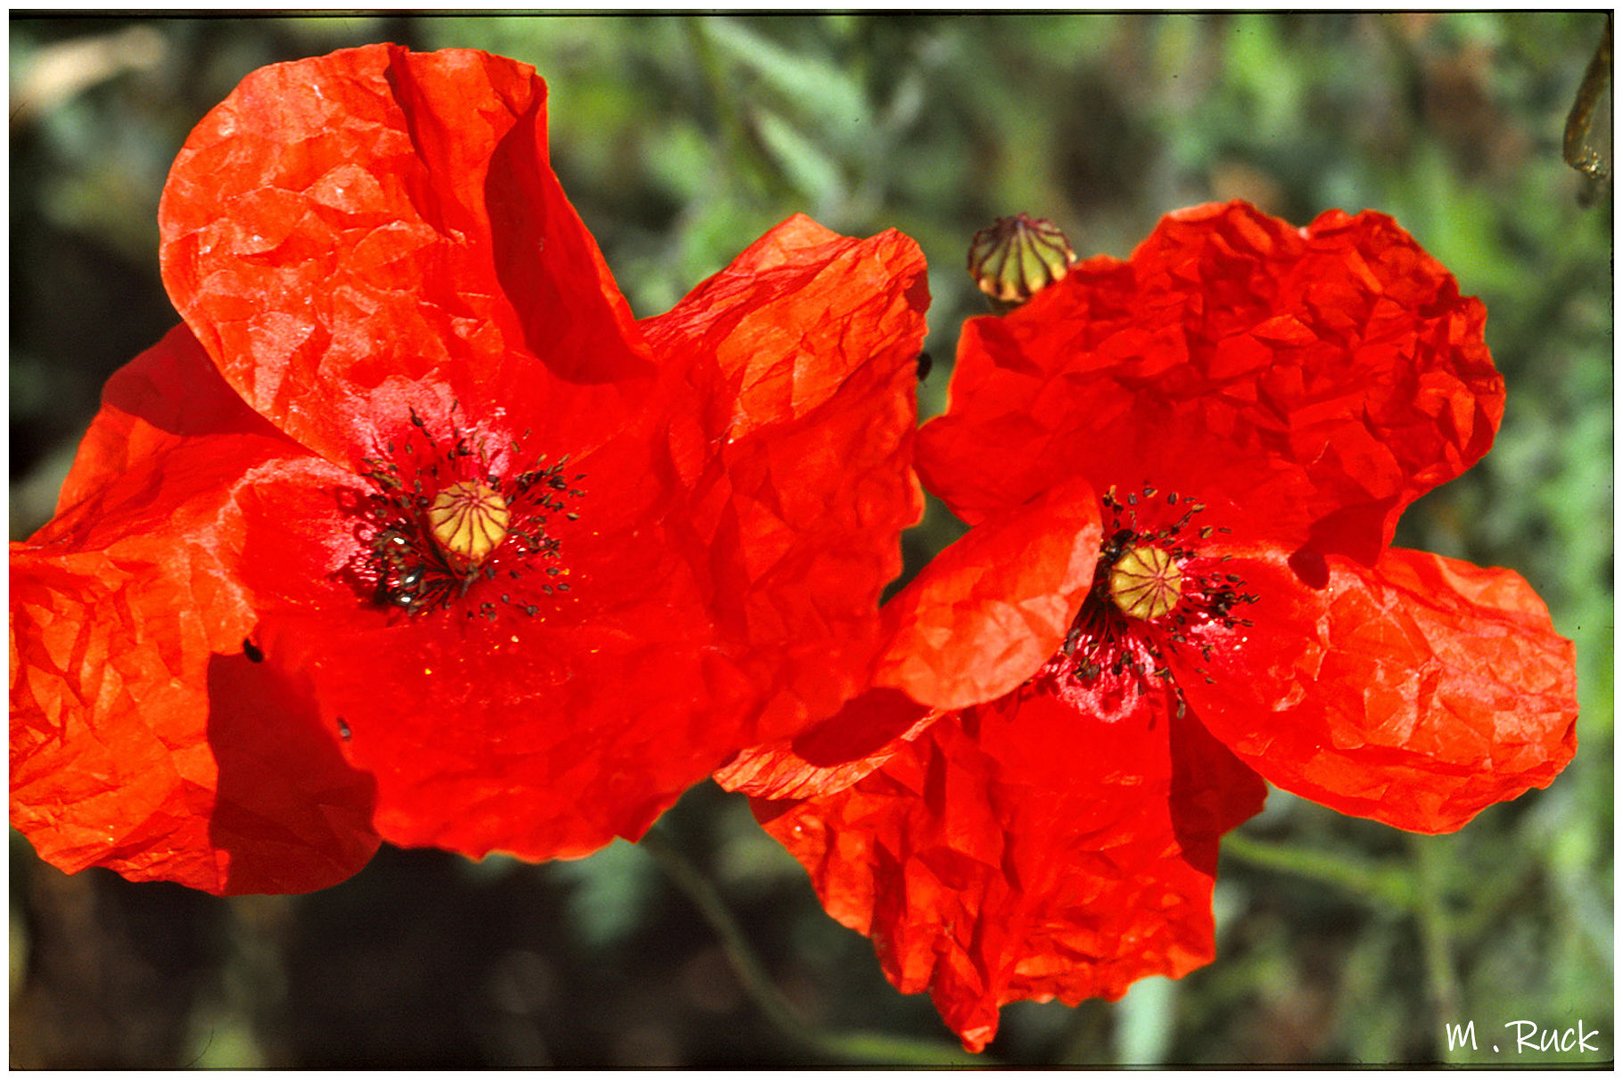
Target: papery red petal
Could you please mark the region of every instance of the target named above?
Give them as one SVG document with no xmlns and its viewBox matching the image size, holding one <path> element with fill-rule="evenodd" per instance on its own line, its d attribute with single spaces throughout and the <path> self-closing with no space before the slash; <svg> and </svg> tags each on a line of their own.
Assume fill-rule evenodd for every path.
<svg viewBox="0 0 1623 1080">
<path fill-rule="evenodd" d="M 923 257 L 914 241 L 893 230 L 862 241 L 840 236 L 799 215 L 772 230 L 666 314 L 641 323 L 663 363 L 688 371 L 716 364 L 722 386 L 692 440 L 721 448 L 718 470 L 701 479 L 691 522 L 695 545 L 705 549 L 724 631 L 747 644 L 755 675 L 776 691 L 760 724 L 764 739 L 792 733 L 816 717 L 827 716 L 862 689 L 880 628 L 877 606 L 881 591 L 901 571 L 900 532 L 922 515 L 922 498 L 910 466 L 916 415 L 916 358 L 922 345 L 928 295 Z"/>
<path fill-rule="evenodd" d="M 1000 1006 L 1013 1000 L 1119 998 L 1133 981 L 1153 973 L 1177 977 L 1213 958 L 1212 884 L 1220 835 L 1260 809 L 1264 785 L 1189 718 L 1175 716 L 1170 693 L 1146 695 L 1139 711 L 1116 722 L 1102 721 L 1047 694 L 1027 689 L 998 702 L 944 717 L 854 786 L 828 797 L 792 803 L 756 803 L 763 824 L 807 869 L 827 911 L 846 926 L 872 937 L 886 976 L 904 994 L 929 990 L 940 1014 L 973 1052 L 995 1036 Z"/>
<path fill-rule="evenodd" d="M 233 578 L 243 530 L 234 500 L 305 454 L 232 395 L 188 331 L 181 327 L 110 379 L 102 406 L 65 485 L 60 514 L 27 543 L 12 546 L 11 820 L 46 860 L 69 872 L 100 864 L 136 880 L 167 879 L 216 893 L 314 890 L 351 875 L 369 859 L 378 842 L 370 827 L 370 786 L 339 762 L 329 740 L 312 739 L 299 722 L 311 707 L 298 689 L 257 677 L 243 651 L 257 621 L 251 598 Z"/>
<path fill-rule="evenodd" d="M 887 605 L 887 618 L 896 629 L 875 675 L 875 682 L 906 691 L 913 699 L 939 709 L 963 708 L 998 698 L 1029 678 L 1058 648 L 1092 584 L 1101 540 L 1098 496 L 1085 480 L 1060 483 L 1009 515 L 975 529 L 943 551 Z"/>
<path fill-rule="evenodd" d="M 1215 736 L 1272 783 L 1339 810 L 1421 833 L 1456 830 L 1486 806 L 1547 785 L 1575 754 L 1576 705 L 1573 645 L 1555 633 L 1544 605 L 1518 574 L 1394 548 L 1372 569 L 1338 556 L 1328 559 L 1324 588 L 1306 586 L 1278 553 L 1237 551 L 1225 568 L 1245 579 L 1245 588 L 1260 598 L 1244 612 L 1250 622 L 1207 659 L 1173 652 L 1171 662 L 1190 704 Z"/>
<path fill-rule="evenodd" d="M 1290 549 L 1307 544 L 1373 561 L 1406 505 L 1475 462 L 1491 445 L 1503 408 L 1503 386 L 1483 341 L 1484 308 L 1460 294 L 1450 274 L 1385 215 L 1329 213 L 1298 231 L 1239 202 L 1191 209 L 1166 217 L 1128 262 L 1089 259 L 1013 314 L 969 320 L 961 339 L 948 414 L 924 427 L 918 467 L 928 486 L 971 523 L 1028 497 L 1064 476 L 1081 473 L 1099 485 L 1153 483 L 1268 510 L 1243 524 L 1247 534 Z"/>
<path fill-rule="evenodd" d="M 424 385 L 442 388 L 471 416 L 488 417 L 504 409 L 526 416 L 537 437 L 565 452 L 590 446 L 647 397 L 654 370 L 593 239 L 566 199 L 548 163 L 544 86 L 528 66 L 467 49 L 415 55 L 397 46 L 377 45 L 259 69 L 201 121 L 175 161 L 160 209 L 163 275 L 171 297 L 229 381 L 253 407 L 302 444 L 343 465 L 376 451 L 380 431 L 393 430 Z"/>
<path fill-rule="evenodd" d="M 698 649 L 679 624 L 634 622 L 631 616 L 670 616 L 651 604 L 627 617 L 572 627 L 494 627 L 480 620 L 453 644 L 420 627 L 386 627 L 368 613 L 347 619 L 266 619 L 267 663 L 309 670 L 327 731 L 343 734 L 348 762 L 376 777 L 375 827 L 385 839 L 403 846 L 435 846 L 477 857 L 497 850 L 533 860 L 587 856 L 619 836 L 636 840 L 694 781 L 708 773 L 738 740 L 748 687 L 722 656 Z"/>
<path fill-rule="evenodd" d="M 835 714 L 815 724 L 794 738 L 784 738 L 746 748 L 712 775 L 721 788 L 768 800 L 806 799 L 844 790 L 885 763 L 938 719 L 938 714 L 893 688 L 877 686 L 851 699 Z"/>
<path fill-rule="evenodd" d="M 977 526 L 939 554 L 884 606 L 887 640 L 874 668 L 873 689 L 849 702 L 841 711 L 798 735 L 746 750 L 714 777 L 722 787 L 767 799 L 804 798 L 840 790 L 883 763 L 899 748 L 895 741 L 915 736 L 930 711 L 957 709 L 997 699 L 1029 679 L 1059 647 L 1091 584 L 1100 542 L 1099 502 L 1091 487 L 1082 480 L 1059 485 L 1016 512 Z"/>
</svg>

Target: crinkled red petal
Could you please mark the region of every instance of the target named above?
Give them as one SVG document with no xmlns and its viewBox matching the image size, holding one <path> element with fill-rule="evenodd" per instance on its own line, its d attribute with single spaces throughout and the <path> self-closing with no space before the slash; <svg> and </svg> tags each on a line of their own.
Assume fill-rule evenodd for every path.
<svg viewBox="0 0 1623 1080">
<path fill-rule="evenodd" d="M 712 776 L 723 789 L 767 800 L 805 799 L 839 792 L 876 770 L 936 721 L 939 714 L 894 689 L 877 685 L 851 699 L 835 714 L 815 724 L 794 738 L 783 738 L 744 749 Z"/>
<path fill-rule="evenodd" d="M 27 543 L 12 546 L 11 819 L 44 859 L 69 872 L 97 864 L 136 880 L 170 880 L 215 893 L 308 891 L 342 880 L 364 865 L 379 843 L 370 826 L 370 787 L 304 722 L 314 711 L 301 687 L 265 677 L 243 654 L 257 622 L 251 599 L 233 578 L 243 531 L 235 500 L 306 455 L 243 405 L 220 378 L 184 327 L 116 373 L 64 488 L 61 513 Z"/>
<path fill-rule="evenodd" d="M 959 709 L 998 698 L 1023 682 L 1056 652 L 1091 586 L 1101 538 L 1099 497 L 1086 481 L 1074 479 L 1059 484 L 1000 520 L 977 527 L 942 552 L 887 605 L 887 616 L 895 630 L 874 678 L 877 683 L 902 689 L 915 700 L 939 709 Z"/>
<path fill-rule="evenodd" d="M 998 702 L 944 717 L 854 786 L 831 796 L 794 803 L 756 803 L 766 828 L 806 867 L 827 911 L 844 925 L 872 937 L 886 977 L 904 994 L 928 990 L 944 1020 L 974 1052 L 995 1037 L 999 1006 L 1014 1000 L 1117 998 L 1137 979 L 1157 973 L 1177 977 L 1213 958 L 1211 898 L 1219 837 L 1260 808 L 1265 786 L 1187 716 L 1178 717 L 1166 690 L 1144 696 L 1137 711 L 1115 722 L 1102 721 L 1048 694 L 1027 688 Z"/>
<path fill-rule="evenodd" d="M 1268 507 L 1243 524 L 1246 535 L 1280 546 L 1346 552 L 1371 563 L 1390 538 L 1404 506 L 1481 458 L 1492 442 L 1503 408 L 1503 385 L 1483 340 L 1484 309 L 1477 300 L 1460 296 L 1454 279 L 1386 215 L 1327 213 L 1300 231 L 1240 203 L 1197 207 L 1165 218 L 1127 263 L 1103 257 L 1089 260 L 1011 315 L 970 319 L 961 338 L 948 412 L 921 432 L 919 470 L 927 485 L 971 523 L 1027 499 L 1062 476 L 1084 474 L 1099 484 L 1153 482 L 1242 506 Z"/>
<path fill-rule="evenodd" d="M 199 123 L 175 161 L 160 209 L 163 275 L 172 299 L 227 378 L 249 404 L 298 441 L 341 465 L 375 452 L 379 431 L 392 431 L 411 405 L 424 411 L 423 386 L 436 387 L 471 416 L 522 415 L 544 443 L 584 449 L 612 431 L 647 398 L 654 369 L 598 249 L 561 190 L 548 162 L 544 85 L 527 65 L 465 49 L 415 55 L 398 46 L 377 45 L 259 69 Z"/>
<path fill-rule="evenodd" d="M 766 739 L 797 732 L 810 720 L 829 715 L 863 687 L 880 630 L 878 603 L 882 590 L 901 570 L 900 533 L 922 513 L 922 498 L 911 468 L 916 418 L 916 358 L 923 342 L 928 295 L 923 257 L 914 241 L 893 231 L 864 240 L 843 237 L 797 215 L 772 230 L 666 314 L 641 323 L 663 364 L 696 372 L 716 364 L 721 385 L 695 410 L 702 430 L 688 433 L 693 444 L 720 447 L 718 466 L 699 479 L 691 520 L 695 545 L 705 550 L 724 633 L 745 644 L 751 670 L 772 692 L 759 729 Z"/>
<path fill-rule="evenodd" d="M 803 798 L 839 791 L 879 765 L 898 749 L 892 742 L 916 735 L 921 721 L 933 710 L 959 709 L 1000 698 L 1032 676 L 1056 652 L 1091 585 L 1100 542 L 1099 502 L 1090 485 L 1078 480 L 1061 484 L 1014 513 L 977 526 L 934 558 L 883 609 L 889 636 L 874 668 L 874 688 L 852 700 L 839 712 L 798 735 L 746 750 L 714 777 L 725 788 L 768 799 Z"/>
<path fill-rule="evenodd" d="M 1305 585 L 1279 553 L 1239 550 L 1226 566 L 1258 600 L 1242 610 L 1252 625 L 1238 628 L 1208 657 L 1173 651 L 1172 664 L 1190 704 L 1216 737 L 1270 782 L 1338 810 L 1423 833 L 1452 832 L 1487 806 L 1549 784 L 1575 753 L 1576 706 L 1573 644 L 1556 634 L 1544 605 L 1520 576 L 1423 553 L 1394 548 L 1372 568 L 1333 555 L 1327 561 L 1323 588 Z"/>
</svg>

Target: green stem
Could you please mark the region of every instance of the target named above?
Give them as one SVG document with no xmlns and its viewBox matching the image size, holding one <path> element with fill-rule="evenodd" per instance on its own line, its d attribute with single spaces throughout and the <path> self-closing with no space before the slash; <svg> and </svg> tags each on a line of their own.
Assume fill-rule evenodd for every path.
<svg viewBox="0 0 1623 1080">
<path fill-rule="evenodd" d="M 672 882 L 692 901 L 720 939 L 726 955 L 746 994 L 775 1028 L 804 1049 L 835 1060 L 867 1064 L 879 1063 L 904 1066 L 985 1065 L 994 1063 L 943 1045 L 870 1032 L 820 1033 L 813 1030 L 809 1022 L 777 987 L 714 887 L 681 852 L 660 827 L 653 828 L 638 844 L 657 861 Z"/>
<path fill-rule="evenodd" d="M 1238 831 L 1224 837 L 1221 852 L 1257 867 L 1285 872 L 1334 885 L 1373 903 L 1397 905 L 1410 910 L 1416 910 L 1417 901 L 1413 888 L 1400 870 L 1348 859 L 1345 855 L 1328 853 L 1275 842 L 1258 841 Z"/>
<path fill-rule="evenodd" d="M 1411 836 L 1411 845 L 1417 869 L 1416 909 L 1432 1003 L 1436 1012 L 1434 1030 L 1442 1033 L 1444 1023 L 1459 1023 L 1461 1016 L 1461 1000 L 1459 984 L 1454 969 L 1449 921 L 1442 897 L 1443 868 L 1440 860 L 1446 855 L 1437 837 Z M 1454 1051 L 1442 1044 L 1443 1058 L 1450 1062 L 1463 1060 L 1464 1046 Z"/>
</svg>

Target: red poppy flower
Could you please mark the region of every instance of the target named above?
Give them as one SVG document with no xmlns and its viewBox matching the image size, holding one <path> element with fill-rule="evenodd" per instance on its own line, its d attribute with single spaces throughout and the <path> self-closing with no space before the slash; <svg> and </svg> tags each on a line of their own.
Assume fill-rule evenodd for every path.
<svg viewBox="0 0 1623 1080">
<path fill-rule="evenodd" d="M 1487 805 L 1548 784 L 1575 752 L 1574 649 L 1554 632 L 1545 606 L 1517 574 L 1389 546 L 1402 509 L 1485 454 L 1502 413 L 1503 386 L 1483 341 L 1484 309 L 1386 216 L 1330 212 L 1300 231 L 1238 203 L 1170 215 L 1127 262 L 1101 257 L 1080 264 L 1014 314 L 970 320 L 962 337 L 948 412 L 921 432 L 920 475 L 973 529 L 914 585 L 937 594 L 980 592 L 959 622 L 942 607 L 891 602 L 895 642 L 949 657 L 963 687 L 1000 657 L 1019 656 L 977 695 L 953 696 L 881 664 L 861 718 L 854 707 L 812 731 L 741 756 L 721 777 L 754 795 L 764 824 L 807 868 L 828 911 L 872 939 L 888 978 L 903 992 L 929 991 L 946 1021 L 974 1051 L 995 1036 L 999 1005 L 1018 999 L 1117 997 L 1146 974 L 1181 975 L 1213 958 L 1212 887 L 1220 836 L 1260 809 L 1267 781 L 1336 809 L 1423 833 L 1454 830 Z M 1095 492 L 1087 583 L 1062 620 L 985 619 L 987 583 L 1010 573 L 1007 565 L 954 555 L 985 532 L 1021 571 L 1008 611 L 1037 611 L 1071 591 L 1019 591 L 1076 559 L 1054 542 L 1056 495 L 1081 484 Z"/>
<path fill-rule="evenodd" d="M 543 85 L 527 66 L 472 51 L 417 54 L 380 45 L 256 71 L 191 135 L 172 171 L 160 210 L 164 280 L 186 323 L 113 377 L 50 523 L 12 554 L 12 820 L 45 858 L 69 872 L 93 864 L 218 892 L 309 890 L 353 874 L 383 839 L 480 855 L 497 848 L 529 858 L 582 855 L 619 836 L 637 837 L 663 808 L 741 745 L 790 735 L 861 688 L 879 624 L 878 593 L 900 571 L 899 534 L 921 510 L 912 470 L 913 372 L 928 300 L 920 252 L 900 233 L 848 240 L 799 217 L 784 222 L 667 314 L 636 323 L 548 164 Z"/>
</svg>

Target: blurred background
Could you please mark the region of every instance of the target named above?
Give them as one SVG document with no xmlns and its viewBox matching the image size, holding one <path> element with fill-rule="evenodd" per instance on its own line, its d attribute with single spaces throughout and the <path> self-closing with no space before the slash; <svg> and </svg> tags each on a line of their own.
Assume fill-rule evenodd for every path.
<svg viewBox="0 0 1623 1080">
<path fill-rule="evenodd" d="M 1016 210 L 1055 219 L 1080 253 L 1126 255 L 1168 209 L 1237 196 L 1301 225 L 1327 207 L 1390 212 L 1488 305 L 1488 340 L 1510 387 L 1504 428 L 1486 461 L 1409 511 L 1399 542 L 1522 572 L 1549 603 L 1559 630 L 1579 643 L 1579 756 L 1550 789 L 1489 810 L 1456 836 L 1416 838 L 1273 792 L 1267 810 L 1226 843 L 1217 890 L 1218 962 L 1179 981 L 1144 980 L 1122 1002 L 1007 1006 L 988 1064 L 1593 1063 L 1613 1056 L 1612 190 L 1563 163 L 1563 129 L 1609 16 L 1591 13 L 678 17 L 349 17 L 10 20 L 10 536 L 23 539 L 44 521 L 106 377 L 178 322 L 158 280 L 156 206 L 167 169 L 188 130 L 252 68 L 370 42 L 479 47 L 533 63 L 549 83 L 553 162 L 639 317 L 662 312 L 764 230 L 797 209 L 848 235 L 897 227 L 917 238 L 930 261 L 932 372 L 919 390 L 922 417 L 941 413 L 960 320 L 986 311 L 963 268 L 971 233 Z M 956 1043 L 925 998 L 891 991 L 867 941 L 825 918 L 801 869 L 754 825 L 744 800 L 700 785 L 656 827 L 665 858 L 621 842 L 584 861 L 539 865 L 385 848 L 359 877 L 314 896 L 222 899 L 91 870 L 70 878 L 43 864 L 15 833 L 10 854 L 11 1064 L 15 1067 L 765 1066 L 952 1062 Z M 1601 1053 L 1491 1054 L 1487 1044 L 1513 1019 L 1600 1032 Z M 911 568 L 958 533 L 935 505 L 906 543 Z M 1475 1020 L 1480 1051 L 1449 1050 L 1441 1025 Z M 1596 106 L 1593 140 L 1610 166 L 1610 84 Z"/>
</svg>

